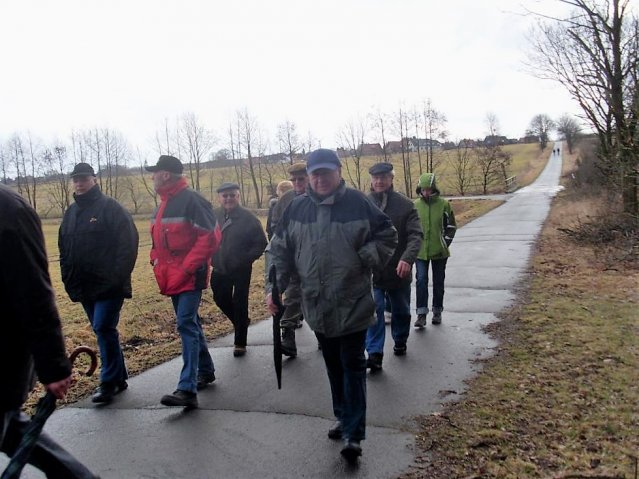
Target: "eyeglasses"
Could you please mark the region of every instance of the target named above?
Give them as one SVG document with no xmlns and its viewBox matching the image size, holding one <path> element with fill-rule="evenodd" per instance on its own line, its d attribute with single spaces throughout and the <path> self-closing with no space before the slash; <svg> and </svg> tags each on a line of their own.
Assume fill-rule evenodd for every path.
<svg viewBox="0 0 639 479">
<path fill-rule="evenodd" d="M 221 196 L 226 199 L 227 198 L 234 198 L 238 195 L 235 193 L 222 193 Z"/>
</svg>

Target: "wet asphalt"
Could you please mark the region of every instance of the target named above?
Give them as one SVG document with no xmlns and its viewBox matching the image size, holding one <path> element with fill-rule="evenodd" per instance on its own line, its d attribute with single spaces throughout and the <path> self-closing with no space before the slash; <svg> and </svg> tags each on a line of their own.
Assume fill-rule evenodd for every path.
<svg viewBox="0 0 639 479">
<path fill-rule="evenodd" d="M 199 394 L 199 409 L 190 411 L 160 406 L 160 396 L 174 391 L 182 361 L 179 357 L 130 379 L 129 388 L 107 407 L 97 407 L 88 400 L 55 411 L 44 429 L 102 478 L 326 478 L 330 477 L 393 478 L 412 467 L 414 455 L 414 438 L 418 430 L 415 417 L 439 411 L 446 401 L 459 398 L 464 389 L 464 381 L 479 371 L 477 359 L 489 357 L 497 344 L 482 331 L 482 327 L 497 320 L 496 314 L 510 305 L 530 259 L 533 247 L 558 188 L 561 166 L 561 156 L 554 154 L 535 184 L 505 196 L 506 203 L 460 229 L 454 241 L 446 273 L 445 309 L 441 326 L 429 323 L 424 331 L 411 330 L 406 357 L 394 357 L 389 329 L 387 335 L 383 371 L 368 376 L 367 438 L 363 443 L 363 455 L 357 466 L 347 465 L 339 453 L 342 443 L 328 439 L 326 433 L 333 420 L 328 380 L 315 338 L 306 325 L 297 330 L 298 358 L 284 360 L 282 389 L 278 391 L 273 366 L 270 321 L 263 321 L 249 328 L 248 354 L 240 359 L 232 357 L 232 335 L 210 342 L 210 349 L 216 368 L 217 381 Z M 22 477 L 30 478 L 45 477 L 29 466 Z M 5 456 L 1 456 L 0 471 L 6 463 Z"/>
</svg>

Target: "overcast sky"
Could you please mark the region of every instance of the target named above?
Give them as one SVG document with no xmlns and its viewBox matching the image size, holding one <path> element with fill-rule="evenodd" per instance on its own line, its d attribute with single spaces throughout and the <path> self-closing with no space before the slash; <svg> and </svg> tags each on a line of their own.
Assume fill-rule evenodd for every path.
<svg viewBox="0 0 639 479">
<path fill-rule="evenodd" d="M 547 12 L 559 9 L 558 1 L 508 0 L 223 0 L 2 0 L 0 7 L 0 142 L 16 131 L 27 131 L 48 141 L 56 137 L 66 140 L 72 129 L 103 126 L 120 130 L 134 145 L 150 149 L 155 131 L 184 112 L 193 112 L 220 137 L 219 147 L 225 146 L 225 131 L 236 110 L 246 108 L 272 137 L 278 124 L 286 119 L 295 122 L 301 135 L 311 131 L 327 148 L 336 146 L 336 133 L 348 119 L 378 107 L 387 112 L 396 111 L 400 105 L 420 105 L 427 98 L 446 115 L 451 138 L 484 137 L 486 112 L 495 112 L 505 136 L 522 137 L 531 117 L 540 112 L 556 117 L 565 112 L 579 112 L 560 85 L 535 79 L 524 71 L 526 35 L 534 19 L 520 14 L 527 7 Z"/>
</svg>

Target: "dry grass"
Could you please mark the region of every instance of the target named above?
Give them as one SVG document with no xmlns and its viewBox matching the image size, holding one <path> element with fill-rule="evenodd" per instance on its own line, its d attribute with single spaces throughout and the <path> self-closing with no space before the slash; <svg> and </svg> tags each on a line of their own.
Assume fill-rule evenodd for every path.
<svg viewBox="0 0 639 479">
<path fill-rule="evenodd" d="M 597 199 L 589 200 L 565 190 L 555 201 L 539 242 L 519 303 L 490 329 L 502 342 L 495 357 L 487 361 L 483 373 L 471 381 L 463 400 L 445 408 L 443 412 L 420 418 L 421 432 L 417 438 L 419 450 L 417 464 L 405 477 L 452 478 L 520 478 L 524 477 L 585 478 L 636 478 L 639 449 L 639 295 L 639 268 L 632 261 L 617 264 L 617 269 L 609 269 L 592 247 L 576 244 L 558 230 L 593 212 L 600 203 Z"/>
</svg>

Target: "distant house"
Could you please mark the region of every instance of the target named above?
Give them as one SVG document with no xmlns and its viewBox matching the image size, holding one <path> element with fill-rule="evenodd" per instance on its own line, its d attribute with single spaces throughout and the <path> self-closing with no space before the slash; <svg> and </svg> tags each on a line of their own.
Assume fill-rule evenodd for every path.
<svg viewBox="0 0 639 479">
<path fill-rule="evenodd" d="M 388 141 L 386 144 L 386 152 L 390 154 L 402 153 L 402 142 L 404 146 L 404 151 L 409 151 L 408 141 L 405 137 L 402 141 Z"/>
<path fill-rule="evenodd" d="M 384 152 L 382 147 L 378 142 L 373 144 L 363 144 L 360 146 L 361 156 L 383 156 Z"/>
<path fill-rule="evenodd" d="M 539 137 L 535 135 L 528 135 L 519 139 L 518 143 L 535 143 L 539 142 Z"/>
<path fill-rule="evenodd" d="M 442 149 L 442 143 L 437 140 L 424 139 L 413 137 L 408 140 L 408 147 L 411 152 L 415 152 L 419 150 L 422 151 L 428 150 L 432 147 L 433 150 Z"/>
<path fill-rule="evenodd" d="M 484 138 L 483 142 L 484 146 L 492 147 L 493 146 L 499 146 L 504 145 L 508 143 L 508 140 L 506 136 L 494 135 L 489 135 Z"/>
</svg>

